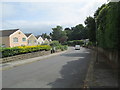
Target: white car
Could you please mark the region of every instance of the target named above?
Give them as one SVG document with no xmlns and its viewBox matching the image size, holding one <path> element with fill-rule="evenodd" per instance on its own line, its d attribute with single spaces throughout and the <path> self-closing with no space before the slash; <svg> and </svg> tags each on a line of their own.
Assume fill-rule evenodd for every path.
<svg viewBox="0 0 120 90">
<path fill-rule="evenodd" d="M 75 50 L 80 50 L 80 45 L 75 45 Z"/>
</svg>

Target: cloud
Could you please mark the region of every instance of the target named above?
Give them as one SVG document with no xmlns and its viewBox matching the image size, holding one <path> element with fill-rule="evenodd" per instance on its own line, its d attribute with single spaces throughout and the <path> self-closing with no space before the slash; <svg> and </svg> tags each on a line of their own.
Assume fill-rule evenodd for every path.
<svg viewBox="0 0 120 90">
<path fill-rule="evenodd" d="M 105 3 L 105 0 L 16 0 L 18 1 L 14 0 L 0 0 L 3 2 L 80 2 L 87 1 L 85 2 L 94 1 L 100 2 L 104 1 Z M 107 0 L 106 1 L 107 3 Z"/>
<path fill-rule="evenodd" d="M 104 3 L 105 3 L 105 0 L 38 0 L 40 1 L 36 3 L 37 0 L 29 0 L 29 2 L 25 0 L 17 0 L 20 2 L 13 2 L 14 0 L 11 0 L 12 2 L 8 2 L 9 0 L 4 0 L 4 2 L 2 5 L 3 11 L 4 9 L 3 16 L 3 28 L 19 28 L 23 30 L 25 32 L 39 33 L 46 32 L 48 33 L 51 32 L 51 28 L 55 27 L 57 25 L 61 25 L 64 27 L 71 27 L 81 23 L 84 24 L 84 20 L 85 20 L 87 16 L 92 15 L 94 14 L 95 10 L 99 7 Z M 27 2 L 24 2 L 25 1 Z M 34 3 L 31 3 L 32 2 Z"/>
<path fill-rule="evenodd" d="M 36 21 L 38 22 L 34 21 L 30 22 L 30 21 L 21 20 L 17 20 L 15 21 L 4 21 L 3 24 L 3 28 L 6 29 L 13 29 L 18 28 L 22 30 L 23 32 L 28 33 L 32 32 L 33 33 L 37 35 L 38 34 L 46 33 L 50 33 L 52 30 L 52 28 L 56 27 L 58 25 L 62 25 L 64 27 L 69 26 L 69 28 L 72 24 L 73 23 L 63 22 L 53 22 L 55 21 L 51 22 L 47 21 L 49 22 L 42 22 Z"/>
</svg>

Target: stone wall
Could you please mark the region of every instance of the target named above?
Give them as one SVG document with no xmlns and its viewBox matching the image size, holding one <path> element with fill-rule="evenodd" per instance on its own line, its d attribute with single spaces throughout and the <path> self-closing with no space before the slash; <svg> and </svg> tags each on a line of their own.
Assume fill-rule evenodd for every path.
<svg viewBox="0 0 120 90">
<path fill-rule="evenodd" d="M 12 61 L 22 60 L 31 58 L 36 57 L 43 56 L 44 55 L 48 55 L 52 53 L 49 51 L 38 51 L 40 52 L 35 52 L 31 53 L 23 54 L 13 56 L 0 59 L 0 63 L 4 63 Z"/>
<path fill-rule="evenodd" d="M 100 48 L 94 47 L 88 47 L 91 49 L 95 50 L 97 54 L 98 51 L 98 54 L 101 54 L 107 58 L 108 59 L 106 59 L 109 64 L 114 68 L 118 68 L 118 51 L 117 50 L 113 50 L 109 51 L 111 50 L 107 51 L 109 50 L 103 50 L 105 49 L 98 47 Z"/>
<path fill-rule="evenodd" d="M 112 51 L 105 50 L 101 48 L 98 48 L 98 52 L 102 53 L 108 60 L 108 62 L 113 68 L 117 68 L 118 66 L 118 51 L 116 50 L 110 50 Z"/>
</svg>

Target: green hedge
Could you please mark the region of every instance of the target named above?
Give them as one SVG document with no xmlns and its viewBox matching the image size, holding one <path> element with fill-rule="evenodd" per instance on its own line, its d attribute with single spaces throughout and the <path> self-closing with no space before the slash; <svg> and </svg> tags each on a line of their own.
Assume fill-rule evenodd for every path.
<svg viewBox="0 0 120 90">
<path fill-rule="evenodd" d="M 63 51 L 68 49 L 68 46 L 66 45 L 58 45 L 60 46 L 56 46 L 56 50 L 61 49 Z"/>
<path fill-rule="evenodd" d="M 29 53 L 33 52 L 42 51 L 44 50 L 47 51 L 51 49 L 51 46 L 47 45 L 39 45 L 37 46 L 24 46 L 9 48 L 0 48 L 0 52 L 2 53 L 2 57 L 7 57 L 21 54 Z"/>
<path fill-rule="evenodd" d="M 119 33 L 118 29 L 120 28 L 120 11 L 119 13 L 120 9 L 120 2 L 111 2 L 101 7 L 100 10 L 98 8 L 98 14 L 96 18 L 97 20 L 97 40 L 99 47 L 101 47 L 105 49 L 118 49 L 119 44 L 118 43 L 119 36 L 118 32 Z"/>
<path fill-rule="evenodd" d="M 55 47 L 57 49 L 55 50 L 61 49 L 63 51 L 68 49 L 68 46 L 66 45 L 62 45 L 58 42 L 60 41 L 52 41 L 50 45 L 52 46 L 50 47 Z"/>
<path fill-rule="evenodd" d="M 79 45 L 83 45 L 84 43 L 84 41 L 82 40 L 71 40 L 73 41 L 68 41 L 64 43 L 65 45 L 72 46 Z"/>
</svg>

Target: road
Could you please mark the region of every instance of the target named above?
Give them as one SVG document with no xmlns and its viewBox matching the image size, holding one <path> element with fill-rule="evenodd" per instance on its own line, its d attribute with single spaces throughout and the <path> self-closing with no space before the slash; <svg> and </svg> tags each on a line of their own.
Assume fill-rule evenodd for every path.
<svg viewBox="0 0 120 90">
<path fill-rule="evenodd" d="M 32 63 L 19 66 L 12 68 L 8 70 L 3 71 L 2 74 L 2 87 L 5 88 L 74 88 L 79 87 L 82 85 L 86 75 L 89 63 L 92 55 L 91 53 L 92 51 L 88 49 L 82 48 L 80 49 L 82 50 L 74 50 L 74 47 L 70 47 L 68 51 L 67 52 L 56 56 L 50 57 L 46 59 L 38 61 Z"/>
</svg>

